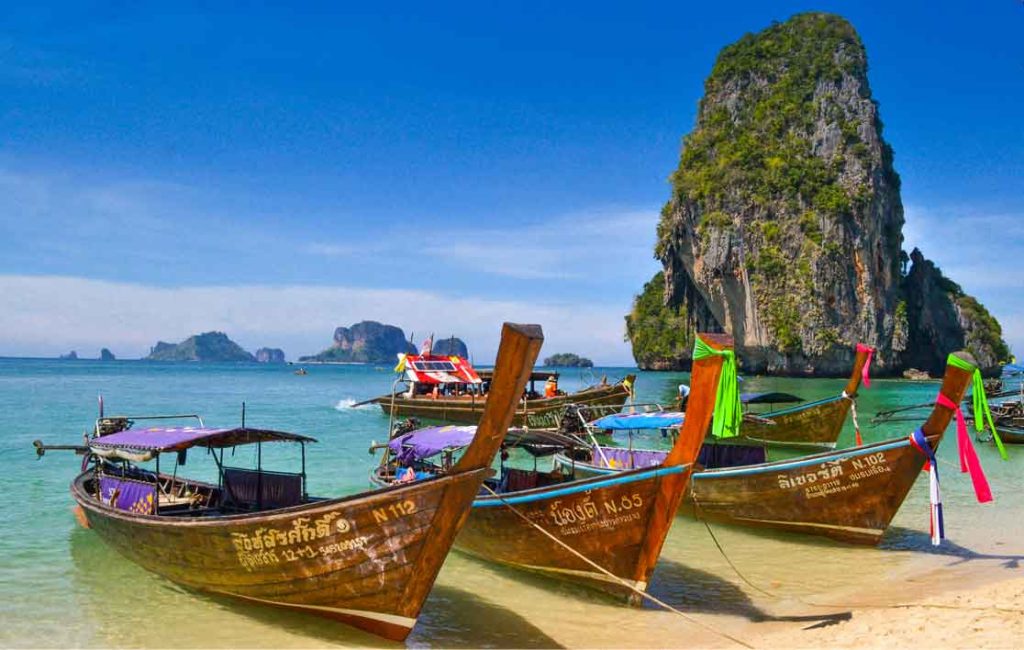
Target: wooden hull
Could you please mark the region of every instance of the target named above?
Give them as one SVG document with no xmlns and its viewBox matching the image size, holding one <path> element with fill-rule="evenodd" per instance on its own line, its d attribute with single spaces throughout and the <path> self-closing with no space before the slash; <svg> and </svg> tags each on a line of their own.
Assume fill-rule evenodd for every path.
<svg viewBox="0 0 1024 650">
<path fill-rule="evenodd" d="M 901 439 L 771 463 L 694 472 L 680 512 L 700 518 L 737 525 L 767 528 L 819 535 L 846 542 L 872 545 L 878 543 L 923 468 L 924 456 L 910 445 L 909 440 Z M 577 460 L 574 464 L 576 476 L 610 476 L 620 471 Z M 573 464 L 566 456 L 558 455 L 555 462 L 567 466 Z"/>
<path fill-rule="evenodd" d="M 748 420 L 743 421 L 740 428 L 740 439 L 745 438 L 753 442 L 778 446 L 816 448 L 835 446 L 850 409 L 850 400 L 841 397 L 834 399 L 758 415 L 772 424 Z"/>
<path fill-rule="evenodd" d="M 636 602 L 636 592 L 597 570 L 526 521 L 524 517 L 566 545 L 631 586 L 643 590 L 649 582 L 655 563 L 648 561 L 650 547 L 660 549 L 668 532 L 673 513 L 663 513 L 658 517 L 658 491 L 666 485 L 682 493 L 689 476 L 688 468 L 683 465 L 625 472 L 505 494 L 481 496 L 474 500 L 468 519 L 455 541 L 456 549 L 484 560 L 544 574 L 584 585 Z"/>
<path fill-rule="evenodd" d="M 518 407 L 511 426 L 528 426 L 536 428 L 557 428 L 564 407 L 568 404 L 623 407 L 629 395 L 628 390 L 621 384 L 594 387 L 568 395 L 531 400 Z M 413 417 L 421 419 L 467 424 L 478 424 L 487 399 L 456 398 L 443 398 L 434 399 L 427 397 L 410 398 L 399 396 L 394 399 L 394 416 L 404 418 Z M 391 397 L 383 397 L 378 402 L 385 414 L 390 414 L 392 407 Z"/>
<path fill-rule="evenodd" d="M 997 427 L 1001 441 L 1007 444 L 1024 444 L 1024 429 L 1018 428 L 1006 428 L 998 425 Z"/>
<path fill-rule="evenodd" d="M 200 518 L 141 515 L 114 509 L 97 500 L 91 490 L 93 471 L 84 472 L 72 483 L 72 492 L 87 525 L 118 552 L 150 571 L 189 588 L 312 613 L 338 620 L 397 642 L 406 639 L 487 470 L 479 469 L 419 483 L 262 513 Z"/>
</svg>

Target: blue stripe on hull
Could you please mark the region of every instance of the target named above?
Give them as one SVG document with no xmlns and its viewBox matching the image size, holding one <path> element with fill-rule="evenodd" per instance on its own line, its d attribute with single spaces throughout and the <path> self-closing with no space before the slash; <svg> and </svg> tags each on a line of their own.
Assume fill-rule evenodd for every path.
<svg viewBox="0 0 1024 650">
<path fill-rule="evenodd" d="M 635 482 L 657 477 L 681 473 L 688 468 L 684 465 L 666 467 L 659 467 L 655 469 L 623 474 L 620 471 L 616 477 L 594 481 L 579 482 L 562 488 L 535 493 L 516 496 L 485 497 L 473 501 L 473 508 L 501 506 L 507 504 L 513 504 L 526 503 L 579 493 L 611 486 Z"/>
</svg>

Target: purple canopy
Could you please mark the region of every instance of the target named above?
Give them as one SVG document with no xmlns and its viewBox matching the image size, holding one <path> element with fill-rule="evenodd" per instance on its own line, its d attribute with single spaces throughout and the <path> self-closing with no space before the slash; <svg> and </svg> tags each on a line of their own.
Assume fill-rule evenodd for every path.
<svg viewBox="0 0 1024 650">
<path fill-rule="evenodd" d="M 471 425 L 461 426 L 447 425 L 424 428 L 400 436 L 390 441 L 388 445 L 391 452 L 395 455 L 398 462 L 405 464 L 423 460 L 440 453 L 446 449 L 456 449 L 468 446 L 474 438 L 477 428 Z"/>
<path fill-rule="evenodd" d="M 315 442 L 315 439 L 291 433 L 259 429 L 237 428 L 175 427 L 154 427 L 141 429 L 130 429 L 105 436 L 101 436 L 89 441 L 90 447 L 104 449 L 126 449 L 163 452 L 184 449 L 194 446 L 224 447 L 261 442 L 283 440 L 301 442 Z"/>
</svg>

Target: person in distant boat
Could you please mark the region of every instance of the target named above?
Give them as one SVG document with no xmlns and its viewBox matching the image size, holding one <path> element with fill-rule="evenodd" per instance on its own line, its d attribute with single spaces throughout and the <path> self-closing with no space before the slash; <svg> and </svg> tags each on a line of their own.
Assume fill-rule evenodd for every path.
<svg viewBox="0 0 1024 650">
<path fill-rule="evenodd" d="M 681 383 L 678 388 L 678 393 L 677 401 L 679 405 L 679 411 L 686 411 L 686 406 L 690 392 L 690 388 L 688 385 Z"/>
<path fill-rule="evenodd" d="M 555 397 L 558 393 L 557 378 L 553 375 L 548 377 L 547 381 L 545 382 L 544 397 L 547 398 Z"/>
</svg>

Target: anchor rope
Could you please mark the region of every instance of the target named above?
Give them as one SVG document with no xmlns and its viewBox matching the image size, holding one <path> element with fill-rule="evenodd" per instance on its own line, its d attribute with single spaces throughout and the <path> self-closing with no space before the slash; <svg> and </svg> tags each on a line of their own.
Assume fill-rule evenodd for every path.
<svg viewBox="0 0 1024 650">
<path fill-rule="evenodd" d="M 755 584 L 739 569 L 726 552 L 713 531 L 708 520 L 697 514 L 701 507 L 695 494 L 691 492 L 695 506 L 695 516 L 704 526 L 720 554 L 732 570 L 743 582 L 756 591 L 774 600 L 782 600 L 788 598 L 810 607 L 833 609 L 898 609 L 921 608 L 965 610 L 974 611 L 996 611 L 1015 614 L 1024 614 L 1024 609 L 1017 609 L 994 606 L 984 607 L 973 607 L 958 605 L 952 605 L 921 603 L 871 604 L 855 603 L 825 603 L 810 601 L 798 595 L 790 596 L 785 596 L 767 590 Z"/>
<path fill-rule="evenodd" d="M 857 446 L 863 445 L 863 441 L 857 415 L 855 394 L 852 396 L 844 390 L 841 397 L 850 401 L 850 412 L 855 431 L 855 441 Z"/>
<path fill-rule="evenodd" d="M 692 617 L 623 579 L 607 570 L 580 553 L 535 522 L 529 518 L 486 484 L 482 484 L 484 488 L 493 496 L 499 499 L 502 504 L 524 521 L 576 557 L 622 586 L 668 611 L 680 616 L 687 621 L 746 648 L 754 648 L 751 645 L 731 635 Z"/>
</svg>

